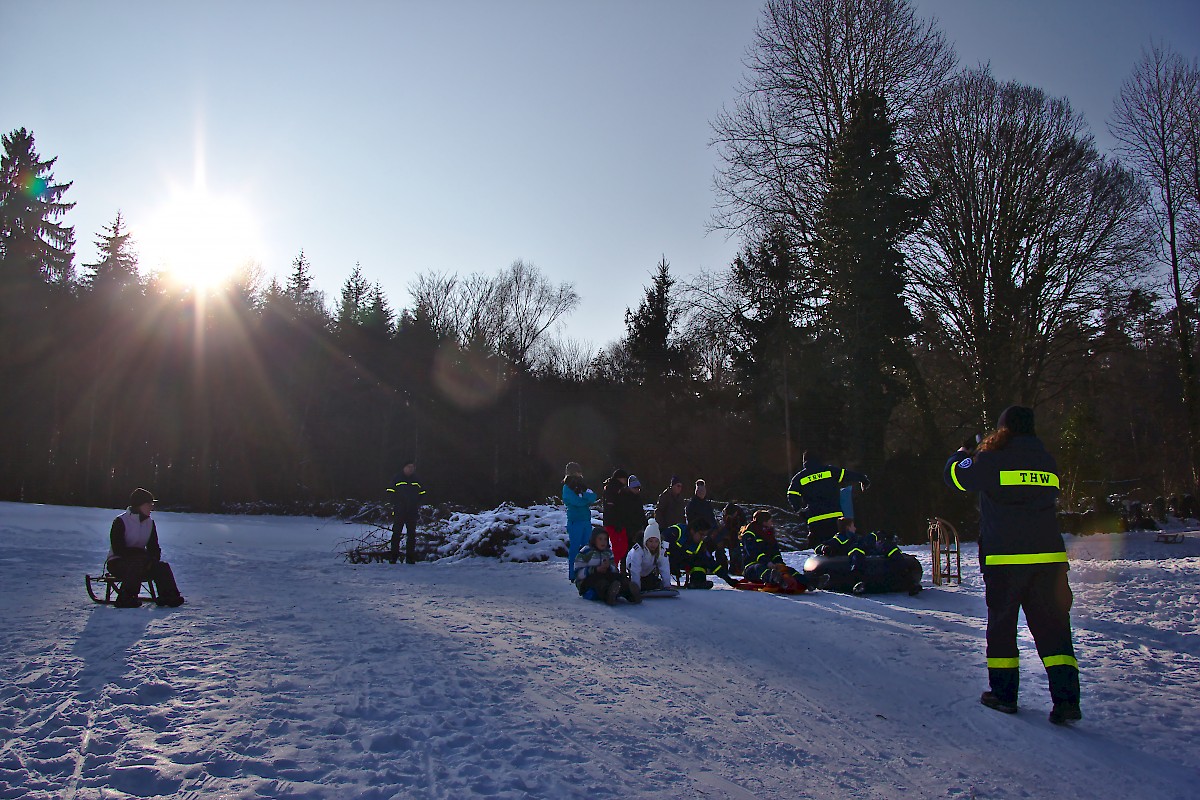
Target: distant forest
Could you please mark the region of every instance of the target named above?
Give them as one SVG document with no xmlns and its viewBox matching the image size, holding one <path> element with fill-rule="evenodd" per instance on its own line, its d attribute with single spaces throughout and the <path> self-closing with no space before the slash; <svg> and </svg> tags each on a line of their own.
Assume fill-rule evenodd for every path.
<svg viewBox="0 0 1200 800">
<path fill-rule="evenodd" d="M 765 5 L 741 93 L 713 121 L 717 202 L 712 225 L 741 238 L 742 254 L 723 270 L 681 277 L 668 261 L 643 265 L 647 278 L 640 304 L 624 310 L 625 335 L 596 351 L 560 336 L 561 324 L 580 301 L 573 287 L 520 260 L 489 274 L 414 272 L 408 305 L 396 307 L 356 264 L 336 297 L 317 291 L 303 250 L 279 278 L 251 264 L 216 290 L 199 291 L 140 270 L 137 247 L 119 210 L 96 238 L 98 261 L 77 266 L 75 231 L 63 224 L 72 186 L 25 128 L 3 135 L 0 190 L 0 499 L 120 507 L 134 485 L 150 487 L 169 506 L 211 511 L 239 502 L 302 503 L 342 498 L 377 499 L 404 459 L 414 458 L 432 500 L 479 506 L 556 496 L 565 462 L 580 461 L 593 488 L 618 466 L 639 475 L 649 504 L 674 474 L 706 480 L 715 499 L 784 505 L 786 483 L 807 449 L 872 476 L 858 513 L 863 525 L 917 540 L 935 513 L 972 530 L 974 509 L 942 485 L 942 464 L 964 439 L 989 431 L 1001 409 L 1016 401 L 1037 408 L 1040 434 L 1060 462 L 1065 508 L 1080 509 L 1101 493 L 1130 492 L 1141 499 L 1195 491 L 1200 457 L 1200 407 L 1196 371 L 1200 284 L 1200 69 L 1166 47 L 1149 47 L 1132 70 L 1107 123 L 1120 151 L 1103 154 L 1069 101 L 959 65 L 951 44 L 905 2 L 772 0 Z"/>
</svg>

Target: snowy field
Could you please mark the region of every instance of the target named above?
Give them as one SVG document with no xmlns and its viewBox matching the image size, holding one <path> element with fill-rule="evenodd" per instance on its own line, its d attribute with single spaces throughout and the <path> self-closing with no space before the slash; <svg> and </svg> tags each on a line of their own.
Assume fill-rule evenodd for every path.
<svg viewBox="0 0 1200 800">
<path fill-rule="evenodd" d="M 1070 729 L 1050 725 L 1044 674 L 1024 630 L 1022 712 L 1014 718 L 985 709 L 976 701 L 985 684 L 982 589 L 971 546 L 964 549 L 964 585 L 932 588 L 920 594 L 859 597 L 823 593 L 791 598 L 719 589 L 613 608 L 579 599 L 566 580 L 563 559 L 534 563 L 451 557 L 414 566 L 348 565 L 332 551 L 354 526 L 317 519 L 156 513 L 161 540 L 188 602 L 183 608 L 121 610 L 92 604 L 82 578 L 101 564 L 114 511 L 0 503 L 0 798 L 781 798 L 1200 798 L 1200 532 L 1177 544 L 1154 543 L 1151 532 L 1070 539 L 1077 647 L 1082 670 L 1084 720 Z M 520 545 L 534 552 L 562 519 L 549 511 L 529 516 L 540 532 Z M 928 584 L 928 551 L 906 548 L 924 559 Z"/>
</svg>

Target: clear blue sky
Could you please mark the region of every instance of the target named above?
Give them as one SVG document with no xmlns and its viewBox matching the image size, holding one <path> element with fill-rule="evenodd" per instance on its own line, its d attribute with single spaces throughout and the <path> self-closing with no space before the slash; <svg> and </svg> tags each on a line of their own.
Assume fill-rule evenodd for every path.
<svg viewBox="0 0 1200 800">
<path fill-rule="evenodd" d="M 208 192 L 235 201 L 253 223 L 265 271 L 282 276 L 301 247 L 309 255 L 319 285 L 332 300 L 356 261 L 399 307 L 408 303 L 407 284 L 419 271 L 493 272 L 521 257 L 555 280 L 573 282 L 584 301 L 567 323 L 567 335 L 600 346 L 622 334 L 624 308 L 636 304 L 655 264 L 664 253 L 680 276 L 727 265 L 740 243 L 705 229 L 714 203 L 709 121 L 733 95 L 761 5 L 747 0 L 537 0 L 433 2 L 42 2 L 4 0 L 0 2 L 0 129 L 31 128 L 43 156 L 57 156 L 56 177 L 71 181 L 79 265 L 94 260 L 93 238 L 120 208 L 137 233 L 159 216 L 175 189 L 193 184 L 199 152 Z M 1066 96 L 1088 117 L 1103 148 L 1109 144 L 1103 124 L 1120 85 L 1150 37 L 1163 39 L 1191 58 L 1200 53 L 1200 3 L 1196 0 L 914 0 L 919 13 L 938 17 L 965 65 L 991 62 L 994 72 Z"/>
</svg>

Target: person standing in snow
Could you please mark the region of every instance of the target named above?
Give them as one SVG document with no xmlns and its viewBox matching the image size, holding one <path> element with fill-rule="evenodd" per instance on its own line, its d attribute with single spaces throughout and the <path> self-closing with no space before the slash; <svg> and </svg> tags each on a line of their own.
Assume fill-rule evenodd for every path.
<svg viewBox="0 0 1200 800">
<path fill-rule="evenodd" d="M 389 560 L 393 565 L 399 561 L 399 547 L 402 529 L 408 528 L 405 546 L 405 564 L 415 564 L 415 545 L 416 527 L 423 496 L 427 493 L 416 477 L 414 460 L 405 461 L 401 471 L 393 480 L 393 484 L 386 489 L 393 503 L 393 521 Z"/>
<path fill-rule="evenodd" d="M 1073 595 L 1068 582 L 1068 558 L 1057 521 L 1056 506 L 1060 485 L 1056 462 L 1036 435 L 1033 409 L 1013 405 L 1000 414 L 996 430 L 973 449 L 967 443 L 949 458 L 943 471 L 946 484 L 959 491 L 979 493 L 980 517 L 979 551 L 988 612 L 986 650 L 990 689 L 981 695 L 981 704 L 1004 713 L 1016 713 L 1019 683 L 1018 616 L 1022 610 L 1045 669 L 1053 703 L 1049 720 L 1060 725 L 1081 719 L 1078 663 L 1073 648 L 1070 617 Z"/>
<path fill-rule="evenodd" d="M 661 531 L 673 525 L 682 524 L 686 521 L 685 512 L 686 501 L 683 495 L 684 482 L 676 475 L 672 475 L 670 484 L 659 496 L 655 507 L 654 519 L 658 524 Z"/>
<path fill-rule="evenodd" d="M 110 531 L 110 549 L 106 562 L 107 570 L 120 581 L 115 606 L 119 608 L 135 608 L 141 605 L 138 595 L 143 580 L 153 580 L 158 606 L 178 607 L 186 602 L 178 589 L 170 564 L 161 560 L 161 550 L 155 523 L 151 516 L 156 500 L 151 492 L 143 488 L 136 488 L 131 494 L 127 511 L 114 519 Z"/>
<path fill-rule="evenodd" d="M 568 542 L 568 560 L 569 578 L 573 583 L 576 579 L 575 560 L 580 550 L 588 543 L 592 530 L 590 506 L 597 501 L 597 495 L 587 485 L 583 477 L 581 464 L 575 462 L 571 462 L 566 465 L 566 474 L 563 480 L 562 498 L 566 507 Z"/>
<path fill-rule="evenodd" d="M 707 526 L 706 530 L 713 531 L 717 526 L 715 511 L 711 502 L 707 497 L 707 489 L 706 482 L 702 479 L 698 479 L 695 483 L 694 496 L 688 501 L 685 511 L 685 518 L 690 528 L 694 527 L 697 522 L 703 520 Z"/>
<path fill-rule="evenodd" d="M 576 561 L 577 578 L 576 585 L 580 595 L 592 599 L 599 599 L 613 606 L 622 595 L 635 604 L 641 602 L 640 591 L 632 582 L 621 574 L 613 552 L 610 548 L 607 533 L 601 530 L 593 533 L 588 545 L 581 549 Z"/>
<path fill-rule="evenodd" d="M 630 581 L 642 592 L 653 591 L 671 587 L 670 577 L 671 571 L 666 547 L 662 542 L 662 536 L 656 520 L 650 520 L 644 532 L 643 543 L 632 547 L 626 557 Z"/>
<path fill-rule="evenodd" d="M 627 536 L 627 545 L 619 556 L 618 561 L 622 561 L 630 546 L 642 543 L 647 521 L 641 492 L 642 486 L 638 476 L 630 474 L 627 484 L 627 493 L 618 498 L 621 519 L 624 523 Z"/>
<path fill-rule="evenodd" d="M 804 452 L 802 470 L 792 477 L 786 496 L 793 509 L 805 515 L 808 528 L 808 547 L 813 548 L 838 534 L 838 521 L 843 517 L 839 489 L 845 482 L 858 483 L 864 491 L 869 485 L 869 480 L 865 474 L 825 464 L 813 450 Z"/>
</svg>

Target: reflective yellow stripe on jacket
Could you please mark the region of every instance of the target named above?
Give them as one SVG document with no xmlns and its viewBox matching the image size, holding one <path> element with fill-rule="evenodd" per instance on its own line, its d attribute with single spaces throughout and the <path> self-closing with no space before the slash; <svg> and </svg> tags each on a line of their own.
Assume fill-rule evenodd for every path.
<svg viewBox="0 0 1200 800">
<path fill-rule="evenodd" d="M 985 556 L 985 566 L 1008 565 L 1026 565 L 1060 563 L 1068 563 L 1067 552 L 1051 552 L 1049 553 L 1021 554 L 997 554 Z"/>
</svg>

